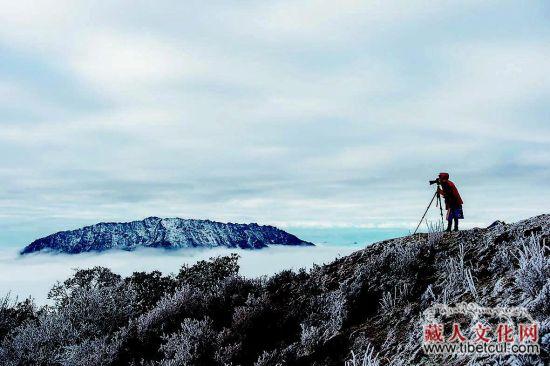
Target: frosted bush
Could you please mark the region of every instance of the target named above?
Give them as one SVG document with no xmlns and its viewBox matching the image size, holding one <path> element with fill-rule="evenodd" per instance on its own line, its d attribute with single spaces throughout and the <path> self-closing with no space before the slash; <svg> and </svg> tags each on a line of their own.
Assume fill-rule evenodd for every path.
<svg viewBox="0 0 550 366">
<path fill-rule="evenodd" d="M 502 272 L 509 268 L 511 268 L 513 265 L 512 261 L 513 257 L 509 247 L 502 245 L 497 247 L 497 250 L 496 254 L 491 262 L 489 269 L 494 272 Z"/>
<path fill-rule="evenodd" d="M 521 241 L 521 245 L 517 257 L 519 268 L 516 272 L 516 279 L 515 279 L 517 286 L 532 298 L 536 298 L 550 276 L 550 258 L 545 256 L 545 251 L 549 249 L 545 244 L 541 244 L 540 238 L 532 235 L 530 239 Z"/>
<path fill-rule="evenodd" d="M 432 284 L 429 284 L 424 292 L 421 296 L 421 303 L 423 308 L 427 306 L 431 303 L 436 300 L 436 296 L 433 291 L 433 287 Z"/>
<path fill-rule="evenodd" d="M 116 337 L 113 341 L 109 341 L 108 337 L 104 336 L 97 339 L 89 340 L 85 340 L 78 344 L 65 347 L 63 354 L 61 358 L 63 366 L 78 366 L 101 365 L 110 365 L 115 358 L 121 344 L 121 340 Z"/>
<path fill-rule="evenodd" d="M 408 284 L 404 282 L 404 284 L 394 287 L 393 292 L 388 291 L 383 293 L 383 295 L 380 301 L 380 305 L 381 311 L 385 314 L 389 314 L 395 310 L 396 306 L 404 301 L 410 292 L 410 288 Z"/>
<path fill-rule="evenodd" d="M 11 320 L 8 314 L 11 308 L 15 305 L 15 301 L 11 299 L 10 295 L 9 293 L 2 298 L 0 298 L 0 342 L 6 334 L 10 330 L 11 326 Z"/>
<path fill-rule="evenodd" d="M 7 337 L 18 327 L 28 321 L 36 319 L 36 308 L 32 299 L 30 298 L 22 302 L 17 302 L 17 298 L 12 298 L 9 293 L 0 299 L 0 347 L 3 340 Z"/>
<path fill-rule="evenodd" d="M 529 310 L 530 310 L 548 318 L 550 318 L 550 278 L 547 278 L 546 282 L 540 291 L 534 299 L 530 302 L 528 306 Z"/>
<path fill-rule="evenodd" d="M 346 306 L 346 300 L 343 293 L 340 291 L 332 291 L 322 297 L 321 306 L 322 304 L 322 314 L 326 321 L 323 324 L 325 330 L 323 336 L 324 340 L 331 337 L 339 331 L 347 315 Z"/>
<path fill-rule="evenodd" d="M 470 269 L 465 269 L 464 274 L 464 280 L 466 284 L 466 287 L 468 290 L 472 295 L 476 301 L 479 301 L 479 298 L 475 284 L 473 276 Z"/>
<path fill-rule="evenodd" d="M 185 312 L 192 313 L 197 309 L 203 306 L 203 296 L 189 286 L 185 285 L 176 290 L 176 292 L 161 299 L 153 309 L 139 317 L 137 321 L 137 330 L 139 335 L 143 336 L 149 331 L 167 322 L 171 321 L 177 316 Z"/>
<path fill-rule="evenodd" d="M 254 364 L 254 366 L 282 366 L 283 364 L 280 358 L 278 350 L 274 350 L 270 352 L 265 351 L 261 354 L 257 361 Z"/>
<path fill-rule="evenodd" d="M 394 295 L 393 297 L 391 292 L 384 292 L 382 298 L 380 302 L 381 311 L 385 313 L 390 313 L 395 307 L 395 297 Z"/>
<path fill-rule="evenodd" d="M 164 355 L 164 359 L 160 364 L 164 366 L 169 365 L 187 365 L 200 364 L 213 355 L 213 351 L 217 348 L 217 343 L 216 334 L 209 319 L 200 320 L 192 319 L 185 319 L 181 325 L 181 330 L 177 333 L 168 337 L 164 337 L 165 343 L 160 348 Z"/>
<path fill-rule="evenodd" d="M 101 341 L 90 341 L 96 338 L 102 339 L 106 335 L 111 334 L 126 323 L 133 315 L 133 292 L 120 283 L 114 286 L 102 287 L 81 287 L 73 289 L 70 294 L 58 307 L 43 311 L 37 320 L 28 323 L 20 327 L 12 338 L 6 344 L 7 352 L 15 364 L 23 364 L 28 360 L 34 360 L 49 364 L 53 361 L 59 361 L 66 360 L 68 364 L 75 364 L 81 355 L 86 353 L 93 359 L 100 354 Z M 81 346 L 74 346 L 78 342 Z"/>
<path fill-rule="evenodd" d="M 266 294 L 258 296 L 251 294 L 249 294 L 243 306 L 236 307 L 233 313 L 232 320 L 233 327 L 242 331 L 246 331 L 254 327 L 257 320 L 262 318 L 265 313 L 269 311 L 269 300 Z"/>
<path fill-rule="evenodd" d="M 443 269 L 444 279 L 443 288 L 442 292 L 445 296 L 443 303 L 447 303 L 447 301 L 468 292 L 477 300 L 479 300 L 474 278 L 470 269 L 466 267 L 464 259 L 465 257 L 464 247 L 461 242 L 459 245 L 459 254 L 457 258 L 448 258 L 445 262 Z"/>
<path fill-rule="evenodd" d="M 309 320 L 301 324 L 301 343 L 306 350 L 312 350 L 319 345 L 336 335 L 341 328 L 347 316 L 347 302 L 343 293 L 339 290 L 335 290 L 317 297 L 313 307 L 319 310 L 314 316 L 314 319 Z"/>
<path fill-rule="evenodd" d="M 380 363 L 376 354 L 374 354 L 374 348 L 370 345 L 368 345 L 366 350 L 362 356 L 356 356 L 352 350 L 351 353 L 351 358 L 345 362 L 345 366 L 379 366 Z"/>
<path fill-rule="evenodd" d="M 401 242 L 397 242 L 383 246 L 381 254 L 374 259 L 376 262 L 371 265 L 378 267 L 387 267 L 394 274 L 400 276 L 406 274 L 410 267 L 415 263 L 420 252 L 421 245 L 421 241 L 405 241 Z"/>
<path fill-rule="evenodd" d="M 419 245 L 416 243 L 409 243 L 398 246 L 395 252 L 395 260 L 394 264 L 401 270 L 399 271 L 404 271 L 408 269 L 412 263 L 414 263 L 419 253 Z"/>
<path fill-rule="evenodd" d="M 314 351 L 318 346 L 322 344 L 322 335 L 325 331 L 318 326 L 301 324 L 301 329 L 300 340 L 301 346 L 300 355 L 308 354 Z"/>
<path fill-rule="evenodd" d="M 427 224 L 428 228 L 428 234 L 427 241 L 430 248 L 440 243 L 441 241 L 444 236 L 444 227 L 442 222 L 440 221 L 439 221 L 435 223 L 431 223 L 431 222 Z"/>
<path fill-rule="evenodd" d="M 62 352 L 61 345 L 71 345 L 78 341 L 79 334 L 68 319 L 61 314 L 51 313 L 44 312 L 37 321 L 28 324 L 19 328 L 14 336 L 8 344 L 4 343 L 6 355 L 9 361 L 6 365 L 42 364 L 47 365 L 60 361 Z"/>
<path fill-rule="evenodd" d="M 48 298 L 53 299 L 57 307 L 62 307 L 71 300 L 75 291 L 82 291 L 113 287 L 121 282 L 121 277 L 107 268 L 97 266 L 90 269 L 77 270 L 73 276 L 61 283 L 56 283 L 52 288 L 48 294 Z"/>
<path fill-rule="evenodd" d="M 14 305 L 14 301 L 11 298 L 10 293 L 8 293 L 0 299 L 0 314 L 2 314 Z M 0 319 L 1 321 L 1 317 Z"/>
<path fill-rule="evenodd" d="M 73 291 L 70 298 L 64 306 L 57 311 L 68 321 L 75 326 L 78 331 L 81 338 L 93 338 L 112 333 L 125 324 L 128 320 L 134 316 L 135 292 L 130 288 L 126 287 L 122 282 L 114 286 L 88 289 L 80 289 Z"/>
</svg>

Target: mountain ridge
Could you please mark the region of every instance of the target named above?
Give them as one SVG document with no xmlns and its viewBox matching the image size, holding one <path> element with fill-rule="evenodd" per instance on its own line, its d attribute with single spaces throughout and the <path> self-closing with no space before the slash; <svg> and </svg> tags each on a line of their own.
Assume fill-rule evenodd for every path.
<svg viewBox="0 0 550 366">
<path fill-rule="evenodd" d="M 273 226 L 254 223 L 247 224 L 229 223 L 224 223 L 208 220 L 173 218 L 163 218 L 152 216 L 144 219 L 125 222 L 103 222 L 72 230 L 60 231 L 35 240 L 20 251 L 21 255 L 47 250 L 72 254 L 94 251 L 103 251 L 111 249 L 132 250 L 142 247 L 162 248 L 171 249 L 202 247 L 210 248 L 224 246 L 222 247 L 249 249 L 259 249 L 272 245 L 290 245 L 307 246 L 312 244 Z"/>
</svg>

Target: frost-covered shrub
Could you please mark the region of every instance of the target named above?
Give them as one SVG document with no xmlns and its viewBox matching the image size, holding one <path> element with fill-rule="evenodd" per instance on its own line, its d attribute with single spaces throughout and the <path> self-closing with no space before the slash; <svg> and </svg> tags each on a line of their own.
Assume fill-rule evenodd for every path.
<svg viewBox="0 0 550 366">
<path fill-rule="evenodd" d="M 469 291 L 473 297 L 477 299 L 477 291 L 474 279 L 470 269 L 465 267 L 462 261 L 457 260 L 454 258 L 448 258 L 445 263 L 445 271 L 444 290 L 450 298 L 455 298 L 460 296 Z"/>
<path fill-rule="evenodd" d="M 513 267 L 512 258 L 513 260 L 513 255 L 509 247 L 505 245 L 497 246 L 497 251 L 491 262 L 489 267 L 492 272 L 499 273 L 503 273 L 509 268 Z"/>
<path fill-rule="evenodd" d="M 16 363 L 26 362 L 26 360 L 38 359 L 44 362 L 48 361 L 63 360 L 66 356 L 73 359 L 70 355 L 65 354 L 65 350 L 76 350 L 75 345 L 91 341 L 96 338 L 103 338 L 112 333 L 125 324 L 133 315 L 132 306 L 133 292 L 120 283 L 113 286 L 103 287 L 89 287 L 83 286 L 73 289 L 58 307 L 42 312 L 37 319 L 21 326 L 5 344 L 11 358 Z"/>
<path fill-rule="evenodd" d="M 204 311 L 211 315 L 212 321 L 218 326 L 228 326 L 232 323 L 234 316 L 234 309 L 245 304 L 250 296 L 260 296 L 262 289 L 262 284 L 261 280 L 252 279 L 248 279 L 238 276 L 230 276 L 220 281 L 217 286 L 210 291 L 203 293 L 205 299 L 204 307 Z"/>
<path fill-rule="evenodd" d="M 171 294 L 175 291 L 177 284 L 176 280 L 171 276 L 163 276 L 161 272 L 157 271 L 154 271 L 149 273 L 143 272 L 135 272 L 124 280 L 135 292 L 136 309 L 139 313 L 143 313 L 153 308 L 160 299 L 165 296 Z"/>
<path fill-rule="evenodd" d="M 239 362 L 235 362 L 243 352 L 242 345 L 240 341 L 233 339 L 232 343 L 226 341 L 230 334 L 232 332 L 225 327 L 218 335 L 218 340 L 220 344 L 216 350 L 214 357 L 216 364 L 223 365 L 230 365 L 239 364 Z"/>
<path fill-rule="evenodd" d="M 350 350 L 353 350 L 346 357 L 348 364 L 351 360 L 351 365 L 353 365 L 354 354 L 355 356 L 355 361 L 357 365 L 358 360 L 362 360 L 365 355 L 369 355 L 373 358 L 377 359 L 378 357 L 374 355 L 374 349 L 370 340 L 366 332 L 361 332 L 357 334 L 353 340 L 350 345 Z M 388 336 L 395 339 L 394 333 Z M 348 359 L 349 355 L 352 358 Z"/>
<path fill-rule="evenodd" d="M 74 291 L 78 291 L 95 289 L 113 286 L 121 281 L 121 277 L 107 268 L 97 266 L 90 269 L 77 270 L 74 275 L 66 280 L 62 283 L 58 283 L 53 286 L 47 297 L 55 301 L 56 306 L 61 307 L 72 298 L 70 297 Z"/>
<path fill-rule="evenodd" d="M 374 348 L 370 345 L 368 345 L 367 348 L 362 355 L 357 355 L 351 350 L 351 358 L 345 362 L 345 366 L 379 366 L 380 364 L 377 354 L 374 353 Z"/>
<path fill-rule="evenodd" d="M 547 278 L 546 282 L 540 291 L 534 299 L 530 302 L 528 306 L 529 310 L 539 314 L 546 317 L 550 319 L 550 278 Z"/>
<path fill-rule="evenodd" d="M 36 319 L 36 308 L 32 299 L 27 299 L 22 302 L 17 302 L 17 300 L 10 297 L 9 293 L 2 298 L 0 298 L 0 345 L 4 338 L 13 330 L 28 320 Z"/>
<path fill-rule="evenodd" d="M 134 308 L 135 302 L 135 293 L 132 288 L 125 285 L 121 282 L 112 286 L 88 289 L 84 288 L 72 291 L 70 299 L 64 303 L 63 307 L 56 310 L 77 329 L 80 338 L 89 338 L 100 337 L 104 335 L 112 333 L 127 323 L 136 313 Z"/>
<path fill-rule="evenodd" d="M 218 285 L 220 281 L 228 277 L 237 275 L 239 270 L 238 260 L 239 256 L 234 253 L 227 256 L 211 258 L 207 261 L 202 260 L 191 266 L 183 265 L 176 277 L 176 278 L 180 285 L 185 284 L 207 291 Z"/>
<path fill-rule="evenodd" d="M 325 321 L 322 323 L 324 330 L 323 338 L 328 339 L 339 331 L 345 321 L 347 314 L 347 304 L 345 294 L 340 290 L 336 291 L 333 291 L 321 296 L 320 298 L 321 314 Z"/>
<path fill-rule="evenodd" d="M 390 313 L 394 310 L 396 301 L 395 299 L 396 297 L 396 293 L 392 294 L 391 292 L 384 292 L 381 300 L 380 301 L 380 307 L 382 312 L 385 313 Z"/>
<path fill-rule="evenodd" d="M 429 224 L 428 222 L 428 232 L 427 241 L 430 248 L 431 248 L 440 243 L 444 236 L 444 229 L 443 222 L 439 221 L 435 223 L 430 222 Z"/>
<path fill-rule="evenodd" d="M 144 337 L 148 334 L 155 331 L 160 331 L 161 327 L 165 327 L 168 325 L 188 317 L 194 316 L 199 317 L 205 304 L 203 295 L 195 289 L 187 285 L 185 285 L 175 291 L 174 295 L 169 295 L 161 299 L 153 309 L 137 318 L 137 332 L 140 337 Z"/>
<path fill-rule="evenodd" d="M 309 297 L 319 293 L 318 285 L 322 280 L 318 278 L 311 280 L 312 276 L 303 269 L 296 272 L 289 270 L 284 270 L 266 279 L 263 285 L 265 291 L 273 302 L 278 302 L 279 305 L 291 307 L 295 309 L 300 306 L 299 302 L 303 302 L 303 298 Z M 296 296 L 297 293 L 301 296 Z"/>
<path fill-rule="evenodd" d="M 400 276 L 407 273 L 411 266 L 415 264 L 420 251 L 421 243 L 419 242 L 412 241 L 410 242 L 405 242 L 390 246 L 384 247 L 381 256 L 384 260 L 383 261 L 382 267 L 388 267 L 391 272 Z"/>
<path fill-rule="evenodd" d="M 14 304 L 13 304 L 9 294 L 8 294 L 1 298 L 0 299 L 0 342 L 7 333 L 8 333 L 11 328 L 11 318 L 9 313 Z"/>
<path fill-rule="evenodd" d="M 45 365 L 54 364 L 61 360 L 62 351 L 62 347 L 75 344 L 79 340 L 77 331 L 71 323 L 61 314 L 44 312 L 40 315 L 38 319 L 27 324 L 17 329 L 13 337 L 3 344 L 8 361 L 5 365 L 21 365 L 32 364 Z"/>
<path fill-rule="evenodd" d="M 323 338 L 325 331 L 321 326 L 301 324 L 300 342 L 301 348 L 299 354 L 302 355 L 306 355 L 314 352 L 317 348 L 323 344 Z"/>
<path fill-rule="evenodd" d="M 315 298 L 312 306 L 317 312 L 311 315 L 310 319 L 301 324 L 301 343 L 306 352 L 310 352 L 337 334 L 341 328 L 348 315 L 347 302 L 344 293 L 340 290 L 336 290 L 321 295 Z"/>
<path fill-rule="evenodd" d="M 386 315 L 390 315 L 395 310 L 398 305 L 402 304 L 407 297 L 410 293 L 410 286 L 406 283 L 401 284 L 403 285 L 395 286 L 392 292 L 388 291 L 384 292 L 380 301 L 380 308 L 382 313 Z"/>
<path fill-rule="evenodd" d="M 244 305 L 235 307 L 232 322 L 230 326 L 231 332 L 238 335 L 238 338 L 241 343 L 240 361 L 245 364 L 250 364 L 257 360 L 258 356 L 266 349 L 272 349 L 281 345 L 281 342 L 287 342 L 298 336 L 298 321 L 288 314 L 289 309 L 284 308 L 270 297 L 269 293 L 264 292 L 259 295 L 250 294 Z"/>
<path fill-rule="evenodd" d="M 258 359 L 254 364 L 254 366 L 281 366 L 285 364 L 284 361 L 281 356 L 279 351 L 277 349 L 269 352 L 265 351 L 260 355 Z"/>
<path fill-rule="evenodd" d="M 444 295 L 444 299 L 440 298 L 441 302 L 445 303 L 449 300 L 459 297 L 468 291 L 477 301 L 479 299 L 475 282 L 475 280 L 470 269 L 466 267 L 464 259 L 465 257 L 464 247 L 461 242 L 459 245 L 459 254 L 457 258 L 448 258 L 444 263 L 442 270 L 443 276 L 444 278 L 442 286 L 442 296 Z"/>
<path fill-rule="evenodd" d="M 550 257 L 545 256 L 545 251 L 549 249 L 546 245 L 541 243 L 541 239 L 536 236 L 531 236 L 530 240 L 522 240 L 517 258 L 519 267 L 516 273 L 516 285 L 532 298 L 536 298 L 550 276 Z"/>
<path fill-rule="evenodd" d="M 159 364 L 164 365 L 203 365 L 212 364 L 214 361 L 213 357 L 218 346 L 217 334 L 212 327 L 212 322 L 207 318 L 202 320 L 190 319 L 185 319 L 181 325 L 181 330 L 177 333 L 164 338 L 165 342 L 160 348 L 164 355 L 164 360 Z"/>
<path fill-rule="evenodd" d="M 61 356 L 60 355 L 61 363 L 65 366 L 78 366 L 101 365 L 110 365 L 116 357 L 123 340 L 117 337 L 111 340 L 107 335 L 96 339 L 85 339 L 83 342 L 65 347 Z"/>
<path fill-rule="evenodd" d="M 420 299 L 422 308 L 426 307 L 436 300 L 437 298 L 433 291 L 433 287 L 432 284 L 429 284 L 423 294 L 422 294 Z"/>
<path fill-rule="evenodd" d="M 233 315 L 233 321 L 232 323 L 234 327 L 239 330 L 244 330 L 248 329 L 259 319 L 263 318 L 266 311 L 269 311 L 269 300 L 266 294 L 262 294 L 261 296 L 255 296 L 250 293 L 245 303 L 241 306 L 235 308 Z"/>
</svg>

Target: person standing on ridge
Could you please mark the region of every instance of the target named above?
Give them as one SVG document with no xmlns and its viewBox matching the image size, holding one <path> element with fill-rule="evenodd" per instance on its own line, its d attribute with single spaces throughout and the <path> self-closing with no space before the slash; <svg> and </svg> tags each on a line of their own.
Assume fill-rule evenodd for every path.
<svg viewBox="0 0 550 366">
<path fill-rule="evenodd" d="M 460 195 L 456 186 L 453 182 L 449 180 L 449 173 L 439 173 L 439 181 L 442 188 L 438 188 L 438 193 L 444 197 L 447 214 L 448 227 L 447 227 L 446 231 L 449 232 L 451 231 L 452 222 L 454 221 L 454 231 L 458 231 L 458 220 L 464 218 L 463 211 L 462 207 L 463 201 Z"/>
</svg>

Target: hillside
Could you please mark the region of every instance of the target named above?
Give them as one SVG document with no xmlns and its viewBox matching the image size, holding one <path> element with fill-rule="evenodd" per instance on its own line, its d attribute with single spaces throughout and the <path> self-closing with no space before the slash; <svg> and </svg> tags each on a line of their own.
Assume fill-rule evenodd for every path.
<svg viewBox="0 0 550 366">
<path fill-rule="evenodd" d="M 159 273 L 137 273 L 125 279 L 103 268 L 80 271 L 62 284 L 55 285 L 50 294 L 56 305 L 39 311 L 29 302 L 16 304 L 6 301 L 0 313 L 0 364 L 11 365 L 35 363 L 42 365 L 341 365 L 475 365 L 545 365 L 550 361 L 550 252 L 545 243 L 550 236 L 550 215 L 542 215 L 513 224 L 495 223 L 488 228 L 449 233 L 418 234 L 381 242 L 308 272 L 285 271 L 269 278 L 249 279 L 238 276 L 237 257 L 218 258 L 181 269 L 177 275 L 164 276 Z M 456 304 L 461 302 L 474 303 L 486 307 L 523 306 L 540 325 L 540 356 L 438 356 L 428 356 L 421 349 L 423 312 L 436 304 Z M 457 321 L 466 329 L 479 321 L 494 322 L 492 318 L 476 319 L 461 317 Z M 447 329 L 451 318 L 442 319 Z M 360 360 L 353 362 L 353 353 Z"/>
<path fill-rule="evenodd" d="M 223 223 L 206 220 L 149 217 L 143 220 L 124 223 L 101 223 L 75 230 L 59 232 L 36 240 L 22 250 L 20 254 L 27 254 L 43 250 L 47 250 L 72 254 L 93 251 L 102 251 L 111 249 L 132 250 L 142 247 L 149 247 L 173 249 L 197 247 L 227 247 L 231 248 L 256 249 L 262 248 L 272 244 L 283 245 L 313 245 L 290 234 L 272 226 L 261 226 L 257 224 L 243 224 Z"/>
</svg>

